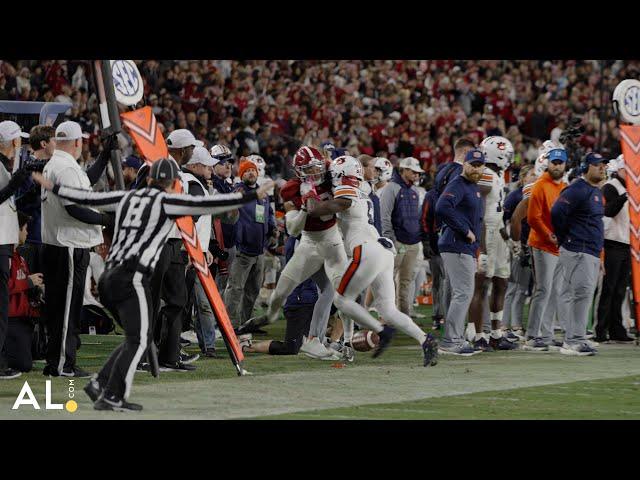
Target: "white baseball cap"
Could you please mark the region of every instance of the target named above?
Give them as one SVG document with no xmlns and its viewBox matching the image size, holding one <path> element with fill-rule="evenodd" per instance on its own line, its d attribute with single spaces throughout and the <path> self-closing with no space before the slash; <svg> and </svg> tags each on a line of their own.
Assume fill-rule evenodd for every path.
<svg viewBox="0 0 640 480">
<path fill-rule="evenodd" d="M 75 140 L 81 138 L 89 138 L 89 134 L 83 133 L 79 124 L 73 121 L 66 121 L 57 126 L 55 131 L 55 135 L 54 139 L 58 141 L 71 140 Z"/>
<path fill-rule="evenodd" d="M 12 121 L 9 120 L 0 122 L 0 141 L 4 142 L 8 142 L 13 140 L 19 137 L 25 138 L 29 138 L 29 134 L 22 131 L 19 125 Z"/>
<path fill-rule="evenodd" d="M 413 172 L 420 173 L 424 173 L 424 170 L 420 166 L 420 162 L 416 158 L 412 157 L 408 157 L 401 160 L 399 164 L 399 168 L 403 170 L 403 168 L 412 170 Z"/>
<path fill-rule="evenodd" d="M 171 132 L 167 138 L 166 142 L 169 148 L 184 148 L 190 146 L 201 147 L 205 146 L 203 142 L 196 139 L 190 131 L 186 129 L 178 129 Z"/>
<path fill-rule="evenodd" d="M 202 164 L 208 166 L 214 166 L 215 164 L 214 160 L 206 148 L 200 146 L 196 146 L 191 157 L 185 165 Z"/>
</svg>

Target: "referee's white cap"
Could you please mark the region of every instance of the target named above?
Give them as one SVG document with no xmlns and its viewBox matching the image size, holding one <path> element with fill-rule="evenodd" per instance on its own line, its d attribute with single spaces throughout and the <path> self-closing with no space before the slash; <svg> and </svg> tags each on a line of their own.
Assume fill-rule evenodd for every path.
<svg viewBox="0 0 640 480">
<path fill-rule="evenodd" d="M 55 135 L 54 139 L 59 141 L 68 140 L 75 140 L 81 138 L 89 138 L 88 134 L 82 132 L 80 125 L 76 122 L 72 121 L 66 121 L 57 126 L 55 131 Z"/>
<path fill-rule="evenodd" d="M 12 121 L 8 120 L 0 122 L 0 142 L 8 142 L 13 140 L 19 137 L 25 138 L 29 138 L 29 134 L 22 131 L 19 125 Z"/>
<path fill-rule="evenodd" d="M 167 146 L 174 149 L 183 148 L 191 146 L 198 147 L 203 147 L 204 143 L 196 139 L 190 131 L 186 129 L 177 129 L 170 133 L 166 140 Z"/>
</svg>

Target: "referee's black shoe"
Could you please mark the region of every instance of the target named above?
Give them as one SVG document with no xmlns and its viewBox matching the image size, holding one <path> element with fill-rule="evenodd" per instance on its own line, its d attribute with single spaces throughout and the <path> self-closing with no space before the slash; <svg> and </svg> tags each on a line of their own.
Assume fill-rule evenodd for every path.
<svg viewBox="0 0 640 480">
<path fill-rule="evenodd" d="M 59 375 L 57 368 L 49 364 L 46 364 L 44 368 L 42 373 L 46 376 L 58 377 Z"/>
<path fill-rule="evenodd" d="M 94 410 L 110 411 L 129 412 L 141 411 L 143 409 L 142 405 L 128 402 L 122 399 L 118 399 L 114 397 L 110 398 L 103 397 L 94 404 Z"/>
<path fill-rule="evenodd" d="M 377 346 L 376 346 L 372 355 L 372 358 L 377 358 L 387 349 L 391 342 L 395 329 L 387 325 L 385 325 L 383 329 L 379 334 L 379 342 Z"/>
<path fill-rule="evenodd" d="M 103 389 L 100 385 L 97 379 L 97 374 L 94 374 L 86 385 L 83 389 L 85 392 L 93 402 L 96 402 L 102 393 Z"/>
</svg>

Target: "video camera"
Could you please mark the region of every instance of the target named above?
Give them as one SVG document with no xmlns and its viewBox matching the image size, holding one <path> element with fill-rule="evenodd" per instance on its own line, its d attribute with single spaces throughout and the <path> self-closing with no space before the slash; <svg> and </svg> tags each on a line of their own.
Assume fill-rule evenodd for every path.
<svg viewBox="0 0 640 480">
<path fill-rule="evenodd" d="M 567 128 L 560 134 L 559 141 L 564 145 L 568 158 L 567 170 L 578 166 L 582 158 L 586 153 L 585 148 L 579 144 L 579 140 L 584 133 L 585 128 L 580 117 L 570 117 Z"/>
</svg>

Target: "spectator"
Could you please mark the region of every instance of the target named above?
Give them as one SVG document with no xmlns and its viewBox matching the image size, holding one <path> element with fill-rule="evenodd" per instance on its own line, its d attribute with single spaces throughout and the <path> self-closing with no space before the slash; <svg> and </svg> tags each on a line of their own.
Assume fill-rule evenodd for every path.
<svg viewBox="0 0 640 480">
<path fill-rule="evenodd" d="M 38 302 L 31 299 L 41 296 L 43 284 L 43 273 L 31 273 L 24 258 L 19 255 L 17 247 L 13 252 L 9 285 L 10 296 L 9 300 L 8 323 L 8 331 L 3 353 L 6 358 L 9 368 L 18 372 L 29 372 L 32 368 L 32 341 L 34 322 L 39 315 L 39 309 L 31 305 Z M 28 216 L 18 213 L 20 231 L 18 244 L 23 245 L 27 239 Z"/>
<path fill-rule="evenodd" d="M 383 236 L 392 240 L 398 253 L 395 259 L 394 276 L 398 277 L 397 285 L 399 310 L 407 315 L 411 314 L 413 300 L 410 287 L 416 276 L 418 258 L 422 255 L 420 217 L 419 193 L 414 184 L 422 170 L 417 159 L 409 157 L 402 160 L 399 165 L 399 172 L 395 172 L 391 181 L 382 191 L 380 199 L 382 231 Z"/>
<path fill-rule="evenodd" d="M 626 289 L 630 282 L 631 258 L 629 246 L 630 240 L 630 224 L 626 182 L 626 175 L 624 158 L 621 154 L 617 159 L 609 161 L 612 172 L 612 178 L 606 182 L 602 190 L 605 201 L 604 214 L 604 247 L 605 251 L 604 264 L 604 276 L 597 311 L 597 323 L 595 329 L 595 342 L 603 342 L 608 339 L 614 341 L 629 342 L 633 340 L 627 333 L 622 323 L 621 309 L 626 296 Z"/>
<path fill-rule="evenodd" d="M 29 178 L 24 182 L 23 186 L 16 194 L 16 208 L 30 217 L 27 230 L 28 234 L 27 240 L 22 249 L 22 255 L 27 262 L 31 271 L 44 272 L 43 261 L 43 250 L 41 238 L 41 213 L 42 203 L 40 187 Z M 55 137 L 55 130 L 52 126 L 37 125 L 30 130 L 29 143 L 32 151 L 30 162 L 37 170 L 41 171 L 52 156 L 56 146 Z"/>
<path fill-rule="evenodd" d="M 240 209 L 240 217 L 236 226 L 237 246 L 236 258 L 230 270 L 228 283 L 224 295 L 224 300 L 227 307 L 232 324 L 236 328 L 248 321 L 253 311 L 254 305 L 262 285 L 264 274 L 264 251 L 276 231 L 274 214 L 268 198 L 261 201 L 256 200 L 243 205 Z M 256 166 L 251 162 L 245 161 L 240 164 L 239 175 L 241 182 L 236 186 L 235 191 L 248 192 L 257 188 L 257 183 L 258 174 Z"/>
<path fill-rule="evenodd" d="M 138 170 L 142 167 L 143 163 L 141 159 L 135 155 L 131 155 L 124 161 L 122 165 L 123 171 L 123 177 L 126 190 L 133 188 L 137 175 Z"/>
<path fill-rule="evenodd" d="M 214 314 L 199 277 L 195 275 L 193 289 L 196 318 L 194 327 L 202 354 L 208 357 L 216 358 L 215 345 L 215 331 L 216 323 Z M 208 151 L 203 147 L 196 147 L 191 158 L 183 168 L 183 178 L 187 185 L 187 191 L 190 195 L 201 196 L 209 196 L 209 189 L 207 185 L 212 176 L 214 161 Z M 209 252 L 212 228 L 212 216 L 204 215 L 195 218 L 199 242 L 209 266 L 213 261 L 213 255 Z"/>
<path fill-rule="evenodd" d="M 214 228 L 216 239 L 219 245 L 228 255 L 228 260 L 218 260 L 218 272 L 216 276 L 216 283 L 219 291 L 224 292 L 226 288 L 229 274 L 229 270 L 234 261 L 236 254 L 235 225 L 239 217 L 239 213 L 236 211 L 226 214 L 222 218 L 214 220 Z M 228 147 L 220 145 L 214 145 L 211 149 L 211 153 L 214 159 L 214 173 L 212 176 L 212 182 L 214 193 L 231 193 L 233 190 L 233 185 L 230 178 L 234 161 L 233 156 Z"/>
<path fill-rule="evenodd" d="M 11 176 L 15 154 L 21 148 L 22 138 L 28 137 L 14 121 L 2 121 L 0 125 L 0 230 L 0 379 L 10 379 L 20 376 L 20 372 L 8 367 L 2 351 L 7 337 L 8 323 L 10 266 L 15 246 L 18 242 L 19 230 L 18 218 L 12 197 L 15 192 L 24 182 L 28 175 L 26 170 L 18 170 L 15 175 Z"/>
</svg>

